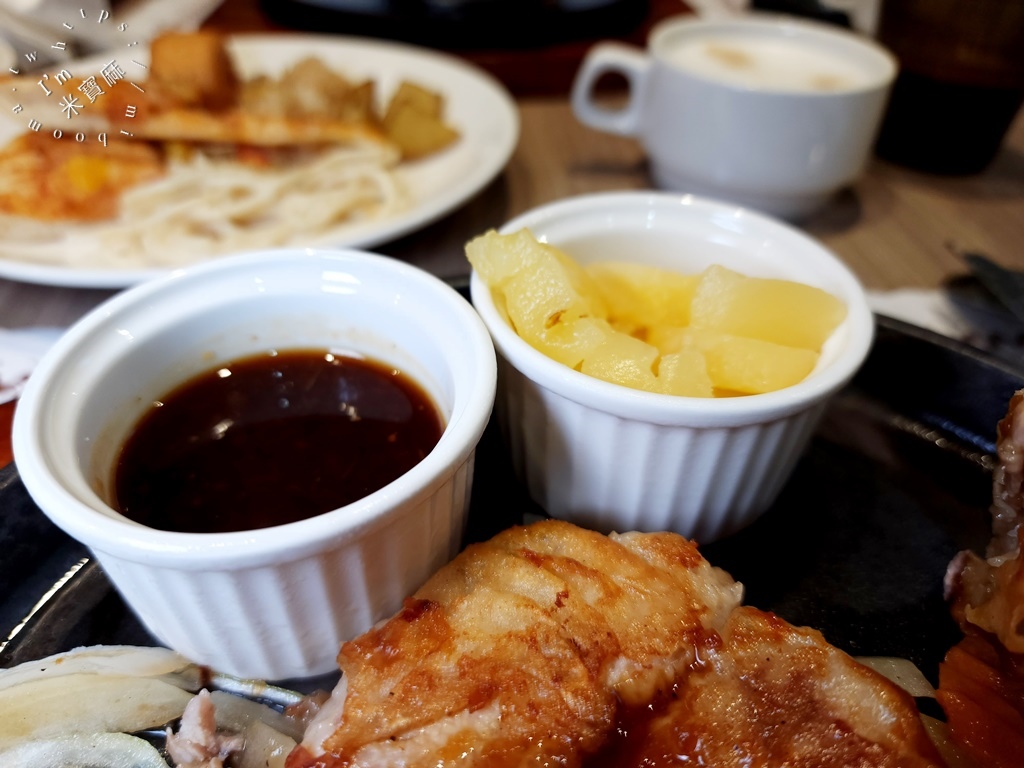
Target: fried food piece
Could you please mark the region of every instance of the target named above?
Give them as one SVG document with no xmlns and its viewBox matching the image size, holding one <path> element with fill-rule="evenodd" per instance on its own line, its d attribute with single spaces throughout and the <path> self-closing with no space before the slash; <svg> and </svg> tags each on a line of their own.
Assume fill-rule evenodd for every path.
<svg viewBox="0 0 1024 768">
<path fill-rule="evenodd" d="M 735 610 L 721 634 L 707 634 L 698 642 L 697 662 L 679 684 L 666 708 L 645 727 L 634 729 L 607 764 L 653 768 L 683 765 L 704 765 L 719 768 L 846 768 L 850 766 L 906 768 L 944 765 L 922 727 L 913 698 L 886 679 L 827 643 L 817 630 L 794 627 L 773 614 L 746 607 Z"/>
<path fill-rule="evenodd" d="M 443 120 L 444 100 L 441 94 L 404 80 L 391 98 L 385 110 L 382 121 L 384 132 L 400 149 L 404 158 L 414 159 L 436 152 L 457 140 L 460 134 Z"/>
<path fill-rule="evenodd" d="M 371 80 L 354 83 L 328 67 L 318 59 L 311 57 L 299 62 L 288 70 L 279 81 L 280 88 L 287 93 L 286 113 L 365 122 L 377 125 L 379 121 L 375 111 L 375 83 Z"/>
<path fill-rule="evenodd" d="M 1015 768 L 1021 764 L 1021 757 L 1024 753 L 1024 655 L 1010 653 L 990 635 L 971 634 L 966 637 L 949 651 L 939 668 L 939 685 L 936 696 L 945 713 L 951 734 L 956 743 L 979 765 L 988 768 Z"/>
<path fill-rule="evenodd" d="M 164 32 L 152 41 L 148 78 L 140 83 L 122 79 L 92 84 L 100 92 L 84 100 L 85 73 L 66 71 L 49 81 L 46 91 L 37 87 L 34 76 L 0 77 L 0 107 L 36 115 L 45 125 L 64 119 L 59 105 L 73 99 L 77 103 L 76 130 L 117 134 L 140 140 L 190 142 L 198 144 L 239 144 L 270 147 L 298 146 L 315 147 L 332 144 L 375 145 L 399 149 L 404 158 L 418 158 L 437 151 L 458 139 L 460 133 L 443 119 L 444 99 L 440 93 L 409 82 L 400 83 L 384 115 L 378 114 L 374 80 L 350 81 L 313 56 L 300 60 L 279 77 L 262 75 L 244 81 L 234 66 L 225 35 L 206 30 L 197 32 Z"/>
<path fill-rule="evenodd" d="M 118 211 L 121 193 L 134 186 L 160 178 L 165 172 L 165 164 L 158 150 L 146 143 L 113 140 L 106 146 L 98 142 L 80 143 L 71 138 L 57 139 L 47 134 L 30 132 L 15 138 L 0 150 L 0 212 L 47 221 L 98 221 L 113 217 Z"/>
<path fill-rule="evenodd" d="M 188 109 L 175 109 L 160 111 L 149 111 L 139 108 L 134 119 L 123 118 L 123 111 L 111 114 L 111 122 L 116 129 L 130 130 L 135 138 L 157 141 L 182 141 L 216 144 L 238 144 L 268 147 L 291 147 L 296 146 L 317 147 L 322 145 L 367 143 L 380 146 L 389 146 L 390 142 L 375 125 L 327 117 L 321 118 L 279 115 L 262 115 L 235 110 L 222 113 L 217 113 Z"/>
<path fill-rule="evenodd" d="M 153 39 L 150 48 L 150 71 L 148 85 L 175 107 L 191 107 L 217 111 L 226 110 L 236 104 L 239 80 L 225 46 L 224 36 L 218 33 L 206 30 L 194 32 L 166 32 Z"/>
<path fill-rule="evenodd" d="M 279 85 L 255 84 L 238 106 L 227 110 L 215 111 L 195 107 L 171 106 L 161 100 L 157 91 L 141 93 L 129 83 L 122 80 L 115 83 L 103 97 L 104 122 L 112 131 L 127 131 L 135 139 L 221 144 L 238 144 L 269 147 L 314 146 L 367 143 L 383 146 L 392 145 L 376 122 L 329 114 L 304 113 L 293 108 L 294 95 L 287 95 Z M 356 99 L 344 108 L 356 112 L 365 108 L 365 102 L 373 95 L 357 89 L 350 98 Z"/>
<path fill-rule="evenodd" d="M 673 534 L 631 534 L 605 536 L 561 522 L 549 521 L 505 531 L 490 541 L 470 547 L 423 586 L 396 617 L 343 646 L 338 660 L 344 675 L 330 702 L 310 727 L 302 746 L 289 757 L 288 767 L 370 765 L 435 766 L 448 760 L 460 765 L 519 766 L 533 762 L 575 767 L 604 744 L 621 701 L 639 706 L 663 694 L 694 659 L 694 637 L 720 627 L 740 598 L 741 587 L 722 572 L 711 567 L 690 541 Z"/>
<path fill-rule="evenodd" d="M 1009 651 L 1024 655 L 1024 545 L 1021 540 L 1024 535 L 1024 389 L 1012 395 L 1007 413 L 997 426 L 997 452 L 1000 463 L 993 475 L 993 502 L 992 506 L 993 536 L 986 549 L 984 559 L 972 552 L 961 552 L 950 565 L 946 580 L 946 595 L 955 617 L 967 632 L 976 627 L 994 634 Z"/>
<path fill-rule="evenodd" d="M 304 116 L 364 122 L 376 125 L 379 121 L 375 112 L 375 83 L 371 80 L 355 83 L 331 69 L 318 59 L 309 57 L 292 66 L 279 79 L 263 75 L 243 82 L 240 88 L 239 111 L 268 116 Z"/>
<path fill-rule="evenodd" d="M 368 144 L 389 148 L 396 146 L 382 131 L 379 119 L 372 117 L 373 83 L 369 81 L 348 87 L 345 97 L 336 102 L 331 96 L 336 81 L 322 76 L 322 65 L 299 64 L 286 83 L 261 77 L 246 85 L 229 76 L 209 77 L 182 66 L 182 78 L 159 80 L 151 76 L 142 85 L 123 79 L 104 85 L 94 104 L 86 104 L 75 118 L 75 130 L 137 140 L 189 142 L 197 144 L 230 144 L 269 147 L 299 147 L 318 148 L 338 144 L 358 146 Z M 73 99 L 81 103 L 84 78 L 76 75 L 53 83 L 48 97 L 26 76 L 0 79 L 11 87 L 0 93 L 0 109 L 6 105 L 37 115 L 46 124 L 64 119 L 58 108 L 62 101 Z M 299 82 L 314 70 L 321 73 L 312 82 Z M 233 83 L 230 95 L 224 89 Z"/>
<path fill-rule="evenodd" d="M 1024 753 L 1024 389 L 1012 395 L 1006 415 L 997 425 L 997 452 L 1000 463 L 993 475 L 992 536 L 983 557 L 968 551 L 959 553 L 947 570 L 945 586 L 952 613 L 966 636 L 948 652 L 941 666 L 937 698 L 944 709 L 953 739 L 981 764 L 993 768 L 1018 766 Z"/>
<path fill-rule="evenodd" d="M 393 765 L 407 767 L 552 765 L 587 768 L 657 768 L 683 764 L 804 768 L 920 768 L 944 765 L 918 718 L 913 699 L 883 677 L 832 646 L 815 630 L 794 627 L 772 614 L 738 606 L 742 587 L 706 561 L 688 539 L 669 533 L 598 534 L 555 520 L 507 530 L 488 542 L 471 546 L 424 585 L 395 617 L 343 646 L 339 661 L 344 677 L 287 762 L 288 768 L 340 768 Z"/>
</svg>

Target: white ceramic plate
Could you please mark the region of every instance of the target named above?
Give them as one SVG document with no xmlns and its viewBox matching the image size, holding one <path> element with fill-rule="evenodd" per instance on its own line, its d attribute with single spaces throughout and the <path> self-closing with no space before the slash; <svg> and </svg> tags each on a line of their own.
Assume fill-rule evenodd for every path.
<svg viewBox="0 0 1024 768">
<path fill-rule="evenodd" d="M 396 172 L 410 194 L 411 204 L 395 215 L 366 222 L 340 225 L 326 236 L 288 244 L 294 246 L 341 247 L 371 247 L 405 235 L 436 220 L 471 198 L 503 169 L 517 143 L 519 132 L 518 112 L 507 90 L 488 74 L 459 59 L 424 48 L 360 38 L 310 35 L 273 34 L 234 36 L 229 43 L 237 69 L 245 79 L 257 74 L 280 75 L 288 66 L 307 56 L 315 56 L 350 79 L 373 78 L 379 97 L 388 97 L 403 78 L 444 93 L 446 119 L 460 131 L 460 140 L 442 152 L 419 161 L 402 164 Z M 166 271 L 142 264 L 128 269 L 112 269 L 101 264 L 78 263 L 72 266 L 43 263 L 27 251 L 23 254 L 0 254 L 0 277 L 28 282 L 62 286 L 118 288 L 137 283 Z M 134 50 L 115 54 L 126 72 L 126 79 L 145 83 L 145 51 Z M 99 71 L 111 54 L 89 66 L 87 62 L 66 66 L 73 75 Z M 0 140 L 5 142 L 25 127 L 23 123 L 0 125 Z M 63 243 L 68 250 L 76 248 L 76 235 L 71 228 Z"/>
</svg>

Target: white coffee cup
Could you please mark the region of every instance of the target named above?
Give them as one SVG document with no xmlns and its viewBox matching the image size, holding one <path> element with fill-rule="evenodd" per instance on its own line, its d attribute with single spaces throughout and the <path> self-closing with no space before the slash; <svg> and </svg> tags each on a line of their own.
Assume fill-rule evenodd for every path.
<svg viewBox="0 0 1024 768">
<path fill-rule="evenodd" d="M 895 58 L 873 40 L 830 25 L 782 16 L 753 14 L 735 18 L 702 18 L 687 14 L 660 22 L 651 32 L 646 51 L 619 43 L 603 42 L 588 51 L 572 87 L 572 105 L 577 118 L 591 128 L 638 138 L 647 153 L 654 182 L 664 188 L 720 198 L 795 220 L 814 212 L 861 174 L 873 145 L 897 66 Z M 630 91 L 626 102 L 619 110 L 600 105 L 593 94 L 598 80 L 611 72 L 625 76 Z"/>
</svg>

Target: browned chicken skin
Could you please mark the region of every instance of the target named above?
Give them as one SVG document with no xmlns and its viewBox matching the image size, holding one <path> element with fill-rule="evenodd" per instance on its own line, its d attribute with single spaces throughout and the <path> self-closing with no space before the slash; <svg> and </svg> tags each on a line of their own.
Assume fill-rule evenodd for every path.
<svg viewBox="0 0 1024 768">
<path fill-rule="evenodd" d="M 1024 653 L 1024 549 L 1019 538 L 1024 530 L 1024 410 L 1024 389 L 1012 396 L 1006 416 L 997 425 L 997 449 L 999 464 L 993 475 L 993 502 L 992 507 L 993 537 L 987 548 L 984 559 L 971 552 L 963 552 L 951 563 L 946 580 L 947 598 L 951 601 L 954 614 L 963 626 L 979 628 L 996 635 L 1005 648 L 1015 653 Z"/>
<path fill-rule="evenodd" d="M 887 681 L 833 648 L 812 630 L 797 630 L 774 616 L 747 609 L 737 610 L 743 587 L 710 565 L 687 539 L 669 533 L 602 535 L 555 520 L 507 530 L 488 542 L 472 546 L 434 576 L 396 616 L 341 648 L 342 681 L 289 760 L 287 768 L 513 766 L 645 766 L 697 764 L 760 766 L 942 766 L 923 731 L 912 701 Z M 644 733 L 639 742 L 625 733 Z"/>
<path fill-rule="evenodd" d="M 912 698 L 899 688 L 882 684 L 876 674 L 826 642 L 817 630 L 794 627 L 776 616 L 748 607 L 740 607 L 732 614 L 722 634 L 705 637 L 696 651 L 699 660 L 681 680 L 671 702 L 620 750 L 608 765 L 642 768 L 687 765 L 726 768 L 772 767 L 787 768 L 906 768 L 942 765 L 920 724 Z"/>
<path fill-rule="evenodd" d="M 961 552 L 951 563 L 946 576 L 946 595 L 966 637 L 949 651 L 940 668 L 938 699 L 946 713 L 953 738 L 983 768 L 1016 768 L 1024 762 L 1024 389 L 1012 395 L 1007 414 L 997 425 L 997 449 L 999 464 L 993 475 L 992 538 L 983 558 L 972 552 Z"/>
<path fill-rule="evenodd" d="M 490 541 L 470 547 L 407 601 L 405 610 L 384 625 L 343 646 L 339 660 L 347 689 L 343 716 L 321 746 L 335 757 L 331 765 L 489 765 L 580 765 L 584 756 L 600 747 L 614 724 L 618 700 L 649 701 L 693 660 L 693 644 L 679 641 L 686 633 L 721 624 L 740 597 L 740 587 L 705 561 L 689 541 L 670 535 L 608 537 L 556 522 L 508 530 Z M 305 745 L 316 751 L 315 736 Z"/>
</svg>

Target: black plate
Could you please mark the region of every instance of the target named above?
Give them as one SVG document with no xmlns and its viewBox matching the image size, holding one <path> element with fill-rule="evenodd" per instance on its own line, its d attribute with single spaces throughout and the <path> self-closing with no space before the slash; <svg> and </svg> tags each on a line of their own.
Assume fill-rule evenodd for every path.
<svg viewBox="0 0 1024 768">
<path fill-rule="evenodd" d="M 776 612 L 794 623 L 819 628 L 832 643 L 855 655 L 890 655 L 911 658 L 934 682 L 939 661 L 960 635 L 942 598 L 942 580 L 947 564 L 960 548 L 981 549 L 988 538 L 995 428 L 1013 392 L 1024 385 L 1024 372 L 958 343 L 894 320 L 880 318 L 875 346 L 857 378 L 830 406 L 806 453 L 775 505 L 757 523 L 729 538 L 701 548 L 709 559 L 747 585 L 747 603 Z M 28 498 L 13 466 L 0 470 L 0 639 L 20 625 L 0 652 L 0 666 L 8 666 L 82 645 L 105 643 L 147 644 L 154 642 L 128 611 L 95 562 L 87 561 L 40 605 L 39 601 L 63 575 L 89 557 L 86 551 L 50 524 Z M 513 479 L 496 430 L 491 425 L 479 449 L 467 541 L 484 538 L 536 511 Z"/>
</svg>

